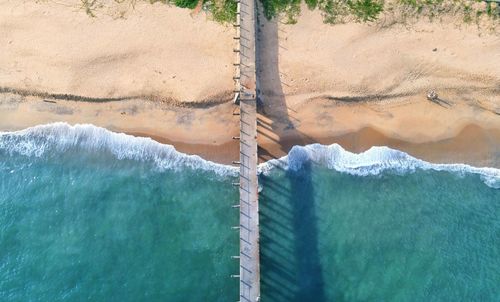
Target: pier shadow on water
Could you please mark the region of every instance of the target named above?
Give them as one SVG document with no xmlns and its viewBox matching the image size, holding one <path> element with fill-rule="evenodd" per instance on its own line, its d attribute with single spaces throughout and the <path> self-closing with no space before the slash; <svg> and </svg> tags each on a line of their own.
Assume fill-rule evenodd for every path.
<svg viewBox="0 0 500 302">
<path fill-rule="evenodd" d="M 262 301 L 325 301 L 324 285 L 318 247 L 318 240 L 317 217 L 315 211 L 315 203 L 310 164 L 306 162 L 299 171 L 277 171 L 278 176 L 260 176 L 260 182 L 264 189 L 260 195 L 260 213 L 261 283 Z"/>
<path fill-rule="evenodd" d="M 259 195 L 261 286 L 261 301 L 265 302 L 269 301 L 276 302 L 308 301 L 321 302 L 326 301 L 321 263 L 318 248 L 318 236 L 316 208 L 310 163 L 304 163 L 298 171 L 292 171 L 275 169 L 270 176 L 260 175 L 259 180 L 263 190 Z M 262 13 L 262 3 L 258 2 L 259 7 L 256 50 L 259 107 L 258 136 L 279 147 L 281 152 L 287 152 L 290 146 L 275 133 L 286 131 L 298 139 L 301 145 L 314 141 L 296 130 L 297 121 L 289 113 L 282 87 L 279 66 L 279 29 L 277 20 L 266 20 Z M 276 157 L 276 150 L 267 149 L 261 145 L 259 149 L 259 160 L 264 161 Z"/>
</svg>

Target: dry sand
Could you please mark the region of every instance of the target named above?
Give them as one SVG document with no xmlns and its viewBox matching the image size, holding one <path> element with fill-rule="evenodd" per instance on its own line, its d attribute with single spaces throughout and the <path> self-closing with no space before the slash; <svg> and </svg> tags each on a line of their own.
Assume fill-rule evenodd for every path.
<svg viewBox="0 0 500 302">
<path fill-rule="evenodd" d="M 457 27 L 453 22 L 433 23 L 422 20 L 407 26 L 396 25 L 388 27 L 348 24 L 331 26 L 323 24 L 319 13 L 304 10 L 297 25 L 286 25 L 276 22 L 263 22 L 260 29 L 258 55 L 262 68 L 259 72 L 263 106 L 259 124 L 260 156 L 262 160 L 284 155 L 294 144 L 339 142 L 347 149 L 360 152 L 374 145 L 386 145 L 397 148 L 424 159 L 439 162 L 459 162 L 500 167 L 500 39 L 498 34 L 480 31 L 473 26 Z M 117 131 L 150 137 L 176 146 L 180 151 L 199 154 L 209 159 L 227 163 L 237 158 L 237 143 L 230 138 L 238 134 L 238 117 L 232 114 L 237 108 L 227 99 L 228 91 L 232 90 L 233 30 L 209 20 L 203 12 L 191 17 L 189 11 L 158 4 L 140 4 L 122 20 L 106 15 L 90 18 L 83 12 L 56 4 L 0 0 L 0 89 L 0 130 L 14 130 L 49 122 L 90 123 Z M 101 102 L 80 102 L 64 100 L 40 92 L 99 98 Z M 425 94 L 432 89 L 439 94 L 439 102 L 428 101 Z"/>
<path fill-rule="evenodd" d="M 154 95 L 179 101 L 200 100 L 232 90 L 233 60 L 232 29 L 208 20 L 203 13 L 193 18 L 188 10 L 172 7 L 159 3 L 152 5 L 140 1 L 123 19 L 113 14 L 100 14 L 93 18 L 89 17 L 81 7 L 81 0 L 41 1 L 0 0 L 0 83 L 1 87 L 102 98 L 114 97 L 118 98 L 147 95 Z"/>
</svg>

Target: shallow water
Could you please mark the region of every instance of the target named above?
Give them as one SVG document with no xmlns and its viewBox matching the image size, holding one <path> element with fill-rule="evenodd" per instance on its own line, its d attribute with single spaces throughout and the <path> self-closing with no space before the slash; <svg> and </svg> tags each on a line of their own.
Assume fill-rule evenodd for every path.
<svg viewBox="0 0 500 302">
<path fill-rule="evenodd" d="M 238 224 L 238 212 L 230 206 L 238 200 L 238 191 L 230 184 L 237 179 L 234 168 L 206 162 L 199 158 L 178 153 L 172 148 L 147 139 L 115 134 L 98 127 L 55 124 L 21 132 L 0 134 L 0 301 L 238 301 L 238 282 L 229 275 L 238 273 L 238 262 L 230 257 L 238 254 L 238 233 L 230 227 Z M 500 294 L 500 208 L 499 171 L 495 169 L 478 169 L 462 165 L 431 165 L 390 149 L 375 149 L 363 155 L 353 155 L 336 146 L 316 146 L 293 149 L 289 158 L 262 166 L 260 204 L 262 301 L 497 301 Z"/>
<path fill-rule="evenodd" d="M 238 270 L 237 262 L 229 257 L 238 253 L 238 236 L 230 227 L 237 224 L 238 214 L 231 206 L 238 197 L 238 193 L 231 184 L 232 178 L 209 171 L 194 170 L 187 168 L 180 171 L 159 168 L 154 162 L 125 159 L 119 160 L 105 149 L 98 152 L 84 150 L 76 145 L 61 152 L 49 149 L 40 157 L 9 154 L 4 150 L 0 151 L 0 301 L 228 301 L 228 297 L 238 297 L 237 281 L 229 277 Z"/>
<path fill-rule="evenodd" d="M 261 177 L 261 183 L 264 189 L 260 196 L 261 226 L 262 292 L 264 301 L 498 301 L 500 294 L 500 190 L 485 186 L 479 175 L 460 175 L 456 173 L 418 170 L 413 173 L 403 175 L 389 171 L 373 176 L 354 176 L 313 165 L 305 165 L 298 171 L 273 171 L 270 175 Z"/>
</svg>

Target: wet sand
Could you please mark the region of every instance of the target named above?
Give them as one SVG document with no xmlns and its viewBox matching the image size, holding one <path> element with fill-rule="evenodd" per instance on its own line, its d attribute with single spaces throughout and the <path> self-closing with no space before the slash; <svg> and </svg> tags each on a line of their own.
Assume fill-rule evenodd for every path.
<svg viewBox="0 0 500 302">
<path fill-rule="evenodd" d="M 346 150 L 357 153 L 365 151 L 374 146 L 386 146 L 403 151 L 417 158 L 436 163 L 465 163 L 479 167 L 491 167 L 500 168 L 500 129 L 484 129 L 477 125 L 471 124 L 464 128 L 454 137 L 433 142 L 417 143 L 391 138 L 372 128 L 365 128 L 359 131 L 335 137 L 294 137 L 282 138 L 278 143 L 259 144 L 259 159 L 261 163 L 274 158 L 279 158 L 286 155 L 293 146 L 317 143 L 328 145 L 336 143 L 340 145 Z M 230 165 L 232 160 L 237 160 L 239 145 L 237 141 L 232 141 L 219 145 L 210 145 L 192 144 L 172 141 L 165 138 L 152 136 L 146 133 L 140 133 L 128 132 L 132 135 L 152 138 L 164 144 L 174 145 L 177 150 L 185 153 L 199 155 L 204 158 L 213 161 Z"/>
<path fill-rule="evenodd" d="M 337 143 L 352 152 L 362 152 L 373 146 L 387 146 L 404 151 L 418 158 L 437 163 L 466 163 L 477 166 L 500 167 L 500 114 L 472 106 L 455 104 L 453 108 L 445 108 L 428 101 L 392 103 L 383 105 L 379 104 L 364 104 L 347 105 L 335 104 L 324 105 L 321 101 L 315 101 L 296 110 L 291 106 L 288 111 L 295 113 L 284 120 L 261 112 L 258 125 L 259 158 L 261 162 L 286 155 L 293 146 L 315 143 L 328 144 Z M 123 102 L 111 102 L 105 104 L 82 102 L 43 100 L 12 95 L 0 95 L 0 130 L 12 131 L 47 123 L 62 121 L 72 124 L 89 123 L 118 132 L 123 132 L 137 136 L 149 137 L 162 143 L 174 145 L 181 152 L 199 155 L 206 159 L 227 164 L 238 158 L 238 141 L 231 138 L 239 135 L 239 116 L 232 114 L 238 111 L 238 107 L 231 103 L 200 109 L 172 107 L 142 100 L 131 100 Z"/>
</svg>

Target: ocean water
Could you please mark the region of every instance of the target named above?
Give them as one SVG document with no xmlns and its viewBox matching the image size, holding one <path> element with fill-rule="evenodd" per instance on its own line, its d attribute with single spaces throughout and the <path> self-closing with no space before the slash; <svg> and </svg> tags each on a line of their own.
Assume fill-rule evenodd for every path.
<svg viewBox="0 0 500 302">
<path fill-rule="evenodd" d="M 148 140 L 119 135 L 91 126 L 70 127 L 64 124 L 37 128 L 17 135 L 4 134 L 0 139 L 0 301 L 229 301 L 238 296 L 238 281 L 229 277 L 238 271 L 238 263 L 229 257 L 238 254 L 238 235 L 231 227 L 238 224 L 237 210 L 230 208 L 238 199 L 238 193 L 230 183 L 236 179 L 225 167 L 204 164 L 200 158 L 182 156 L 171 149 Z M 192 169 L 201 162 L 207 169 Z"/>
<path fill-rule="evenodd" d="M 145 139 L 115 133 L 89 125 L 72 126 L 58 123 L 0 135 L 0 301 L 238 301 L 238 282 L 229 275 L 238 273 L 238 262 L 230 257 L 238 254 L 238 233 L 230 227 L 238 224 L 238 211 L 230 206 L 238 201 L 238 190 L 230 184 L 237 180 L 237 169 L 176 152 L 174 148 Z M 294 147 L 288 157 L 266 163 L 260 167 L 261 285 L 263 301 L 500 301 L 500 170 L 462 165 L 433 165 L 388 148 L 374 148 L 360 155 L 346 152 L 339 145 Z"/>
</svg>

